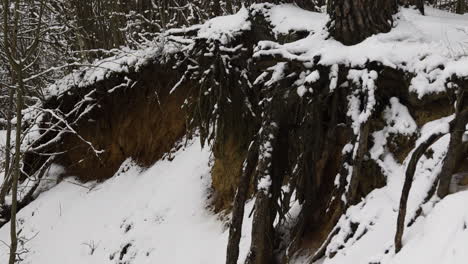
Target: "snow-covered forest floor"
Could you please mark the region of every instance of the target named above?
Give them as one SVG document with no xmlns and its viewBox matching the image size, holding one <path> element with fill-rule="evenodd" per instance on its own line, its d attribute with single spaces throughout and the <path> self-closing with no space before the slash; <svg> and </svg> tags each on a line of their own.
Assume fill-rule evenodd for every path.
<svg viewBox="0 0 468 264">
<path fill-rule="evenodd" d="M 25 243 L 20 252 L 24 249 L 23 263 L 51 264 L 68 263 L 129 263 L 222 263 L 225 258 L 225 249 L 227 242 L 227 231 L 223 221 L 209 209 L 210 183 L 210 152 L 200 147 L 198 142 L 191 142 L 185 149 L 178 151 L 172 161 L 163 160 L 146 169 L 142 169 L 129 160 L 124 163 L 114 177 L 102 183 L 79 183 L 72 177 L 64 179 L 55 187 L 39 196 L 36 200 L 19 213 L 19 227 L 22 231 L 20 237 Z M 242 247 L 245 257 L 249 244 L 249 222 L 247 219 Z M 0 231 L 0 239 L 8 244 L 9 226 L 5 225 Z M 0 249 L 0 258 L 4 259 L 8 253 L 6 244 L 1 244 Z"/>
<path fill-rule="evenodd" d="M 162 160 L 147 168 L 141 168 L 128 159 L 113 177 L 103 182 L 80 183 L 72 175 L 60 176 L 59 182 L 18 213 L 21 245 L 19 249 L 23 264 L 101 264 L 186 263 L 215 264 L 225 262 L 228 236 L 227 218 L 221 214 L 215 214 L 210 207 L 212 154 L 210 150 L 201 148 L 198 140 L 194 140 L 176 152 L 173 160 Z M 385 147 L 389 133 L 418 137 L 415 148 L 426 138 L 439 131 L 448 131 L 453 115 L 434 120 L 419 127 L 405 105 L 394 97 L 384 112 L 385 128 L 372 134 L 373 141 L 369 158 L 375 160 L 382 170 L 386 180 L 386 186 L 371 192 L 358 204 L 350 207 L 337 223 L 339 229 L 327 248 L 327 252 L 336 252 L 332 258 L 325 257 L 316 263 L 323 264 L 408 264 L 413 263 L 436 264 L 464 264 L 468 262 L 468 191 L 455 192 L 442 200 L 433 199 L 424 204 L 422 215 L 406 230 L 403 239 L 404 247 L 398 254 L 394 254 L 394 238 L 402 187 L 411 152 L 401 164 Z M 451 14 L 427 7 L 425 17 L 410 9 L 403 9 L 398 13 L 395 27 L 391 32 L 374 36 L 355 46 L 345 46 L 328 38 L 323 29 L 327 20 L 327 15 L 301 10 L 290 5 L 274 6 L 266 11 L 276 34 L 286 34 L 292 30 L 305 30 L 312 33 L 307 37 L 287 44 L 265 41 L 260 42 L 254 55 L 258 57 L 276 54 L 292 60 L 307 62 L 320 55 L 322 65 L 347 64 L 351 67 L 363 66 L 370 61 L 377 61 L 387 66 L 416 74 L 409 88 L 420 99 L 428 95 L 444 92 L 446 80 L 452 75 L 468 76 L 468 16 Z M 408 202 L 407 224 L 413 219 L 441 168 L 450 138 L 448 134 L 432 146 L 433 153 L 430 157 L 424 156 L 419 160 Z M 246 8 L 236 15 L 216 18 L 199 27 L 199 37 L 208 38 L 224 37 L 248 28 Z M 252 199 L 247 204 L 244 216 L 239 263 L 243 263 L 250 244 Z M 0 228 L 0 260 L 8 256 L 9 224 Z M 104 69 L 84 75 L 86 85 L 106 76 L 107 71 L 125 71 L 124 67 L 114 66 L 110 69 Z M 350 70 L 349 81 L 368 81 L 368 89 L 373 90 L 372 72 L 355 72 L 354 77 Z M 73 73 L 49 89 L 51 95 L 64 93 L 70 80 L 76 81 Z M 351 103 L 349 114 L 356 122 L 356 131 L 366 112 L 354 112 Z M 125 67 L 139 62 L 131 56 L 117 59 Z M 280 67 L 276 66 L 271 83 L 283 77 Z M 303 83 L 312 82 L 319 77 L 313 72 L 303 78 Z M 297 93 L 301 96 L 315 92 L 298 85 Z M 309 262 L 311 256 L 306 253 L 295 262 L 300 264 Z M 49 175 L 45 178 L 55 182 L 59 175 Z M 347 145 L 343 153 L 353 148 Z M 64 171 L 53 167 L 52 172 Z M 347 236 L 353 228 L 352 237 Z"/>
</svg>

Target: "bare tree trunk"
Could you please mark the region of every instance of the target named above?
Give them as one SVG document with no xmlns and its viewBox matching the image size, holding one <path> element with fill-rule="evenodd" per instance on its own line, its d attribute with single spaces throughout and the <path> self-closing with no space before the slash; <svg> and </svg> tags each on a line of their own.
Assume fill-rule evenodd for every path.
<svg viewBox="0 0 468 264">
<path fill-rule="evenodd" d="M 328 25 L 329 30 L 332 37 L 346 45 L 353 45 L 362 41 L 371 35 L 390 31 L 393 25 L 393 20 L 392 16 L 397 12 L 397 4 L 396 0 L 330 0 L 328 3 L 328 12 L 330 15 L 331 20 Z"/>
<path fill-rule="evenodd" d="M 15 0 L 13 3 L 8 0 L 3 0 L 3 42 L 4 53 L 11 69 L 11 77 L 15 84 L 16 90 L 16 127 L 14 167 L 8 168 L 8 173 L 11 177 L 12 202 L 10 210 L 10 236 L 11 242 L 10 249 L 9 264 L 14 264 L 16 260 L 18 244 L 16 222 L 16 216 L 18 204 L 17 195 L 18 183 L 21 173 L 21 146 L 22 124 L 23 94 L 25 89 L 24 78 L 24 70 L 27 63 L 33 59 L 39 45 L 42 36 L 41 34 L 42 18 L 45 5 L 44 1 L 39 1 L 40 7 L 37 20 L 30 24 L 36 28 L 25 33 L 23 31 L 22 19 L 30 19 L 30 17 L 23 17 L 24 13 L 20 10 L 23 4 L 34 4 L 29 2 L 25 3 L 20 0 Z M 25 44 L 20 41 L 25 41 L 24 34 L 29 34 Z"/>
<path fill-rule="evenodd" d="M 10 233 L 11 242 L 10 247 L 10 253 L 9 264 L 14 264 L 15 262 L 18 241 L 17 236 L 16 224 L 17 202 L 17 197 L 18 181 L 20 177 L 21 167 L 20 169 L 21 149 L 22 120 L 23 96 L 23 88 L 24 88 L 21 65 L 17 71 L 18 79 L 18 83 L 16 95 L 16 128 L 15 151 L 14 172 L 12 175 L 12 202 L 11 206 Z"/>
</svg>

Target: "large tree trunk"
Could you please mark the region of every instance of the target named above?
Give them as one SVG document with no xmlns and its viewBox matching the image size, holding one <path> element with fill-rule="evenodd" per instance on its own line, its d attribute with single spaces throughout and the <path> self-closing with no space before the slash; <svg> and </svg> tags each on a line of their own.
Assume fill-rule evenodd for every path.
<svg viewBox="0 0 468 264">
<path fill-rule="evenodd" d="M 464 0 L 457 0 L 456 9 L 456 13 L 459 14 L 464 14 L 466 11 L 466 1 Z"/>
<path fill-rule="evenodd" d="M 392 16 L 397 12 L 397 0 L 330 0 L 328 4 L 328 12 L 330 15 L 331 20 L 328 25 L 331 36 L 346 45 L 353 45 L 362 41 L 371 35 L 384 32 L 388 32 L 392 28 L 393 22 Z"/>
</svg>

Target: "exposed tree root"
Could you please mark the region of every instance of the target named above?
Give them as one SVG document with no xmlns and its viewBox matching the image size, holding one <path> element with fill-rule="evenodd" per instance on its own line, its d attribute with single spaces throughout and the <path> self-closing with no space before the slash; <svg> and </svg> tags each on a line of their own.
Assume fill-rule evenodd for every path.
<svg viewBox="0 0 468 264">
<path fill-rule="evenodd" d="M 406 172 L 405 180 L 400 200 L 399 213 L 398 215 L 396 233 L 394 241 L 395 243 L 395 250 L 397 254 L 402 247 L 402 238 L 404 230 L 404 226 L 406 213 L 407 203 L 409 194 L 418 162 L 421 157 L 430 146 L 444 135 L 439 133 L 432 135 L 417 147 L 413 153 L 409 162 Z"/>
<path fill-rule="evenodd" d="M 444 159 L 441 171 L 437 177 L 436 182 L 439 182 L 437 193 L 440 198 L 445 197 L 449 192 L 449 187 L 452 176 L 455 172 L 461 161 L 464 157 L 464 145 L 462 141 L 463 136 L 465 133 L 465 128 L 468 121 L 468 109 L 464 109 L 464 93 L 463 88 L 460 88 L 457 99 L 457 107 L 454 120 L 450 124 L 450 133 L 451 137 L 447 153 Z M 404 229 L 405 219 L 409 194 L 418 162 L 421 157 L 429 147 L 444 135 L 443 133 L 437 133 L 432 135 L 419 145 L 413 153 L 409 162 L 406 172 L 405 180 L 400 200 L 399 212 L 397 222 L 396 232 L 394 241 L 395 245 L 395 252 L 398 253 L 402 247 L 402 240 Z"/>
<path fill-rule="evenodd" d="M 239 255 L 239 245 L 242 231 L 242 227 L 244 215 L 244 206 L 247 199 L 250 180 L 256 166 L 258 157 L 258 145 L 253 141 L 249 150 L 247 159 L 245 161 L 244 166 L 234 200 L 234 204 L 232 212 L 232 217 L 230 225 L 228 242 L 227 249 L 226 264 L 237 264 L 238 259 Z"/>
</svg>

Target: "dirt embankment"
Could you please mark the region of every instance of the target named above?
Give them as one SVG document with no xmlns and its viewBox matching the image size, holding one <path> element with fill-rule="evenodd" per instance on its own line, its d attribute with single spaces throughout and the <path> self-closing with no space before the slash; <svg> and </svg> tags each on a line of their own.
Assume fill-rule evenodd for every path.
<svg viewBox="0 0 468 264">
<path fill-rule="evenodd" d="M 79 137 L 74 133 L 67 133 L 55 144 L 47 150 L 51 152 L 65 152 L 57 156 L 56 162 L 65 167 L 68 175 L 73 175 L 84 181 L 107 179 L 113 175 L 125 159 L 131 158 L 143 166 L 149 166 L 159 159 L 173 148 L 176 142 L 184 136 L 186 131 L 186 115 L 182 107 L 185 100 L 192 87 L 185 85 L 180 86 L 174 93 L 170 94 L 171 89 L 179 80 L 181 74 L 170 65 L 155 63 L 145 66 L 141 71 L 125 74 L 119 73 L 87 87 L 70 87 L 69 92 L 49 99 L 44 106 L 49 109 L 59 109 L 65 113 L 70 112 L 85 95 L 90 97 L 83 108 L 94 106 L 82 117 L 73 126 Z M 44 158 L 28 152 L 25 157 L 26 167 L 33 171 Z M 89 145 L 95 149 L 103 152 L 97 155 Z M 50 139 L 51 135 L 43 140 Z"/>
</svg>

